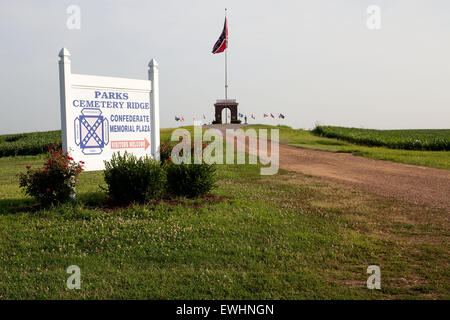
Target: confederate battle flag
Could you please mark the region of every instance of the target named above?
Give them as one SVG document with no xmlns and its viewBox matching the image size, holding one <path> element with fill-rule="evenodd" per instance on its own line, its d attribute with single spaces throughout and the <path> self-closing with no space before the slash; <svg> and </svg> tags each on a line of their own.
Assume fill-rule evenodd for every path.
<svg viewBox="0 0 450 320">
<path fill-rule="evenodd" d="M 219 38 L 215 44 L 212 50 L 213 55 L 214 54 L 223 52 L 226 48 L 227 50 L 228 38 L 228 30 L 227 19 L 225 18 L 224 26 L 221 34 Z"/>
</svg>

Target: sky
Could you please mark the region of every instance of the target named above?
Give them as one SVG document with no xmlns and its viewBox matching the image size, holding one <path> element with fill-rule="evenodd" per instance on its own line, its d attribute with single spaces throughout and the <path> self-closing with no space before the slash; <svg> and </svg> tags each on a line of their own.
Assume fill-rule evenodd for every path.
<svg viewBox="0 0 450 320">
<path fill-rule="evenodd" d="M 77 73 L 143 79 L 148 77 L 148 62 L 154 57 L 159 63 L 160 89 L 160 121 L 163 128 L 192 124 L 192 117 L 199 119 L 205 114 L 208 122 L 213 120 L 215 99 L 224 99 L 224 53 L 212 55 L 211 50 L 223 27 L 224 7 L 228 8 L 229 34 L 228 64 L 229 96 L 238 100 L 240 113 L 256 116 L 255 123 L 284 124 L 297 128 L 313 128 L 315 124 L 385 129 L 424 128 L 450 128 L 450 2 L 446 0 L 308 0 L 277 0 L 215 1 L 211 0 L 119 1 L 107 0 L 85 1 L 26 1 L 0 0 L 0 134 L 61 129 L 59 92 L 58 53 L 63 46 L 71 52 L 72 72 Z M 67 20 L 71 17 L 66 11 L 71 4 L 80 7 L 80 29 L 68 29 Z M 373 16 L 366 10 L 371 4 L 380 7 L 380 29 L 368 29 L 367 20 Z M 263 119 L 263 113 L 284 114 L 286 119 Z M 183 124 L 174 120 L 175 115 L 182 115 L 186 120 Z"/>
</svg>

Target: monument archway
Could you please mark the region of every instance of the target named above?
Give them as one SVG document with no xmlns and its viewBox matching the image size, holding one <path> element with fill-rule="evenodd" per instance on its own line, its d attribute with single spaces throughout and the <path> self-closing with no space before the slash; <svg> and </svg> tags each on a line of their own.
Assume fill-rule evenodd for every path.
<svg viewBox="0 0 450 320">
<path fill-rule="evenodd" d="M 229 109 L 231 113 L 231 123 L 240 123 L 240 120 L 238 120 L 238 112 L 237 108 L 238 104 L 235 99 L 228 99 L 226 100 L 217 100 L 215 104 L 214 103 L 215 109 L 215 119 L 214 123 L 219 123 L 217 124 L 225 123 L 227 119 L 223 119 L 222 116 L 222 111 L 225 109 Z"/>
</svg>

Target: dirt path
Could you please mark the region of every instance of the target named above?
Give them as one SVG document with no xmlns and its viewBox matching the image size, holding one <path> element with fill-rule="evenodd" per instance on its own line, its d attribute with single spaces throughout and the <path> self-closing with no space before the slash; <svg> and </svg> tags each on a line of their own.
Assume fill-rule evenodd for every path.
<svg viewBox="0 0 450 320">
<path fill-rule="evenodd" d="M 321 177 L 330 180 L 383 196 L 396 198 L 416 204 L 422 204 L 434 208 L 441 208 L 450 210 L 450 171 L 371 159 L 343 153 L 336 153 L 297 148 L 284 145 L 280 145 L 280 167 L 284 169 Z"/>
<path fill-rule="evenodd" d="M 326 180 L 346 185 L 358 189 L 374 193 L 378 195 L 402 200 L 412 203 L 429 207 L 450 210 L 450 171 L 425 167 L 371 159 L 344 153 L 337 153 L 298 148 L 279 144 L 280 168 L 320 177 Z M 246 151 L 255 154 L 257 150 L 250 150 Z"/>
</svg>

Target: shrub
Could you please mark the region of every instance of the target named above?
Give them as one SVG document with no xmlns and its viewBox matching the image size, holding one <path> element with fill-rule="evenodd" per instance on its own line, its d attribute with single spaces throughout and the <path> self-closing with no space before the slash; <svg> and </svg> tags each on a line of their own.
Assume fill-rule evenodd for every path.
<svg viewBox="0 0 450 320">
<path fill-rule="evenodd" d="M 168 141 L 162 141 L 160 145 L 160 159 L 161 163 L 163 163 L 171 157 L 171 152 L 174 145 Z"/>
<path fill-rule="evenodd" d="M 159 162 L 152 159 L 147 156 L 140 158 L 126 152 L 122 155 L 119 153 L 113 155 L 111 161 L 105 161 L 104 179 L 107 185 L 107 195 L 115 202 L 120 203 L 143 202 L 152 199 L 157 199 L 162 197 L 165 187 L 165 173 Z"/>
<path fill-rule="evenodd" d="M 213 164 L 208 164 L 204 163 L 200 164 L 175 164 L 169 160 L 166 165 L 167 179 L 167 191 L 171 194 L 177 196 L 185 196 L 189 198 L 199 197 L 209 192 L 216 187 L 215 183 L 216 177 L 216 166 Z"/>
<path fill-rule="evenodd" d="M 78 175 L 82 170 L 83 161 L 75 162 L 73 158 L 68 154 L 57 148 L 53 148 L 49 147 L 48 152 L 47 160 L 42 169 L 31 169 L 31 166 L 27 166 L 27 172 L 19 174 L 20 187 L 25 190 L 25 193 L 37 199 L 42 205 L 46 205 L 65 202 L 71 199 L 74 195 L 75 187 Z"/>
</svg>

